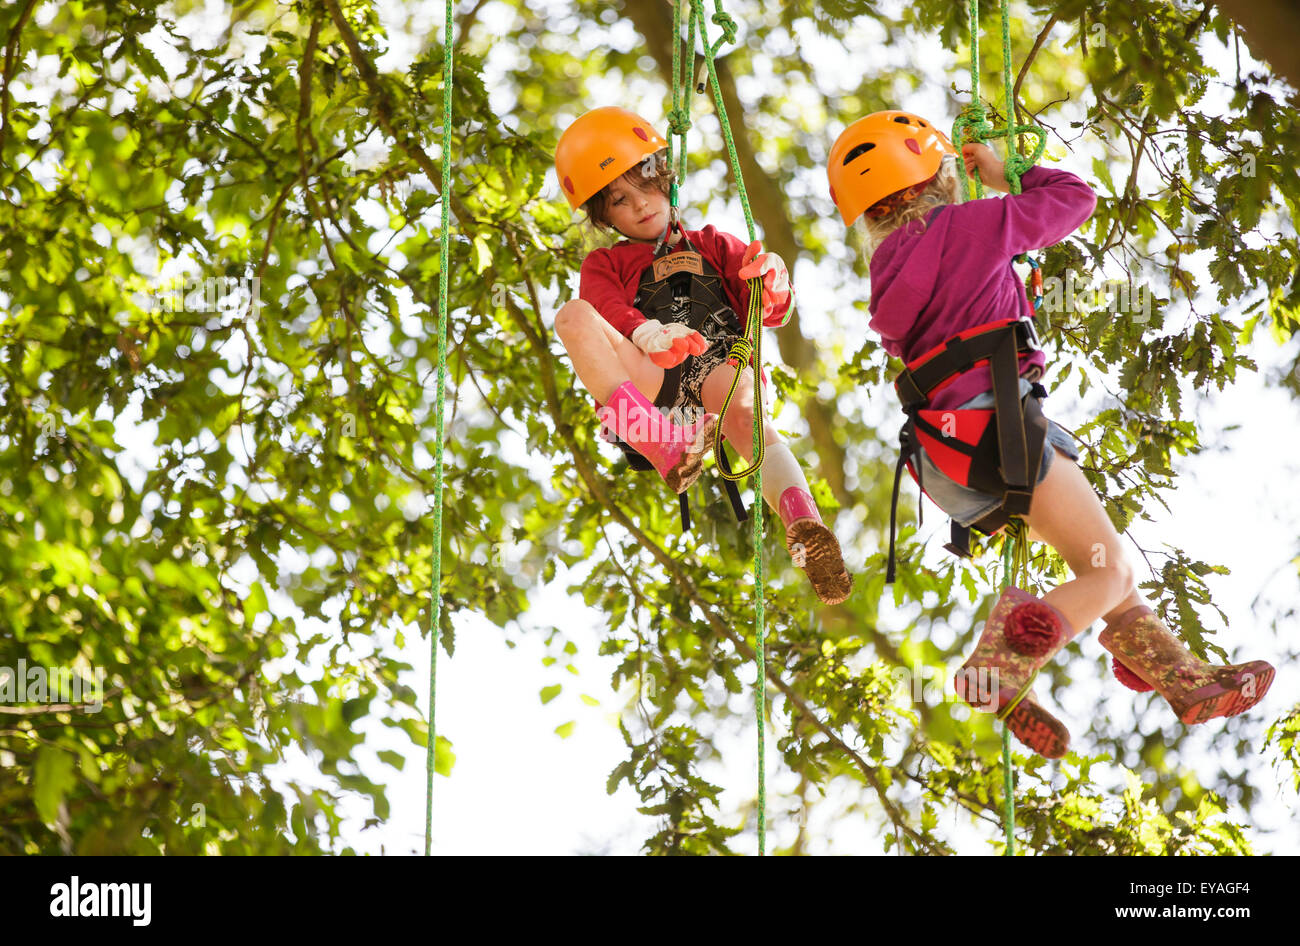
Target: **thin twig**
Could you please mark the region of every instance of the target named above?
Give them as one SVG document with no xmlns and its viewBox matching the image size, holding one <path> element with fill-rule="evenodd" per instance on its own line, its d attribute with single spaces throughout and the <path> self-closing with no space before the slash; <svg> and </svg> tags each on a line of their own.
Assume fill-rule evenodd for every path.
<svg viewBox="0 0 1300 946">
<path fill-rule="evenodd" d="M 1022 64 L 1013 86 L 1012 100 L 1017 110 L 1020 110 L 1019 97 L 1022 83 L 1027 74 L 1031 64 L 1052 29 L 1058 20 L 1058 14 L 1053 13 L 1038 35 L 1029 53 Z"/>
<path fill-rule="evenodd" d="M 9 41 L 6 48 L 2 79 L 3 87 L 0 91 L 0 159 L 2 159 L 9 126 L 10 90 L 10 82 L 14 73 L 21 34 L 36 4 L 36 0 L 28 0 L 10 32 Z"/>
</svg>

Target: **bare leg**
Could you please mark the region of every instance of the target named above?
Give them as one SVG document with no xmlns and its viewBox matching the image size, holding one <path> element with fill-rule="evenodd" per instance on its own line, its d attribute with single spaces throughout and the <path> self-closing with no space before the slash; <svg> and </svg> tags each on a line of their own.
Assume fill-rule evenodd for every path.
<svg viewBox="0 0 1300 946">
<path fill-rule="evenodd" d="M 852 591 L 852 580 L 843 562 L 842 551 L 832 531 L 822 521 L 815 507 L 793 505 L 786 510 L 789 521 L 783 517 L 786 546 L 796 567 L 804 569 L 813 590 L 824 604 L 835 605 L 847 599 Z M 801 468 L 773 425 L 764 419 L 764 457 L 762 481 L 764 500 L 780 515 L 782 494 L 793 487 L 808 493 L 808 484 Z M 752 370 L 745 368 L 737 385 L 737 389 L 723 422 L 723 437 L 749 462 L 753 461 L 754 385 Z M 712 371 L 702 386 L 701 394 L 706 410 L 719 413 L 737 371 L 731 365 L 723 364 Z"/>
<path fill-rule="evenodd" d="M 621 385 L 629 380 L 648 399 L 653 401 L 662 386 L 664 370 L 656 365 L 628 339 L 623 336 L 588 303 L 581 300 L 571 300 L 558 311 L 555 322 L 556 332 L 569 354 L 579 379 L 596 400 L 604 404 Z"/>
<path fill-rule="evenodd" d="M 1111 620 L 1132 607 L 1146 603 L 1136 590 L 1133 571 L 1124 553 L 1120 537 L 1111 523 L 1101 502 L 1076 464 L 1058 450 L 1047 476 L 1035 489 L 1029 515 L 1030 537 L 1050 544 L 1066 561 L 1077 578 L 1054 589 L 1043 598 L 1063 613 L 1076 631 L 1081 631 L 1102 616 Z"/>
</svg>

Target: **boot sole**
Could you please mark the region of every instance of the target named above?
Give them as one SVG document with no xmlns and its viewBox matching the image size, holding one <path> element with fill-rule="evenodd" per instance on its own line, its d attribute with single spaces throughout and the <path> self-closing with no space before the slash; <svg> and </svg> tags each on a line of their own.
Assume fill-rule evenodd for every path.
<svg viewBox="0 0 1300 946">
<path fill-rule="evenodd" d="M 841 603 L 849 597 L 852 587 L 852 581 L 843 562 L 841 548 L 832 531 L 823 524 L 811 519 L 802 519 L 792 524 L 786 532 L 787 550 L 802 544 L 804 555 L 804 569 L 815 592 L 823 604 L 834 605 Z"/>
<path fill-rule="evenodd" d="M 1005 721 L 1011 731 L 1020 742 L 1045 758 L 1052 759 L 1062 758 L 1068 750 L 1069 734 L 1062 723 L 1036 703 L 1029 703 L 1027 699 L 1021 702 Z"/>
<path fill-rule="evenodd" d="M 1256 661 L 1242 666 L 1231 681 L 1212 683 L 1191 692 L 1178 708 L 1179 719 L 1185 724 L 1192 725 L 1218 718 L 1235 716 L 1253 707 L 1261 701 L 1266 694 L 1275 676 L 1275 669 L 1266 662 Z M 1245 692 L 1253 686 L 1253 692 Z"/>
<path fill-rule="evenodd" d="M 1007 717 L 1004 722 L 1022 744 L 1047 759 L 1060 759 L 1068 752 L 1069 733 L 1063 724 L 1027 695 Z M 987 711 L 985 707 L 966 699 L 965 693 L 967 677 L 965 673 L 959 673 L 954 682 L 958 696 L 978 711 Z M 999 711 L 1016 697 L 1017 690 L 1009 687 L 999 689 Z"/>
<path fill-rule="evenodd" d="M 698 480 L 703 471 L 703 463 L 712 450 L 717 418 L 709 418 L 702 424 L 695 437 L 672 468 L 663 475 L 669 489 L 678 494 L 684 492 Z"/>
</svg>

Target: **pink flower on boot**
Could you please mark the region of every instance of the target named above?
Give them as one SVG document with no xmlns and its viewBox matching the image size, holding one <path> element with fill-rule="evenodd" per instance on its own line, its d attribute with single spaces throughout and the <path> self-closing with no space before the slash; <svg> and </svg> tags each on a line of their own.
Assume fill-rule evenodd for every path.
<svg viewBox="0 0 1300 946">
<path fill-rule="evenodd" d="M 1130 689 L 1139 692 L 1147 692 L 1153 690 L 1153 686 L 1145 681 L 1113 655 L 1112 660 L 1112 668 L 1114 675 L 1119 682 Z"/>
<path fill-rule="evenodd" d="M 1005 638 L 1009 646 L 1018 653 L 1033 657 L 1041 656 L 1052 650 L 1060 637 L 1062 628 L 1055 609 L 1038 601 L 1029 601 L 1016 606 L 1008 616 L 1005 629 Z"/>
</svg>

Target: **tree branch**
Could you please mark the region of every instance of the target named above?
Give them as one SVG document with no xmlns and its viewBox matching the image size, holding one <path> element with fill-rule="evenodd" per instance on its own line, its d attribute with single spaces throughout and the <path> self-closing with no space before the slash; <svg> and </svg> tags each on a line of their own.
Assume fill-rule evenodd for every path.
<svg viewBox="0 0 1300 946">
<path fill-rule="evenodd" d="M 340 10 L 337 0 L 324 0 L 325 5 L 349 52 L 349 56 L 365 84 L 376 99 L 375 112 L 382 128 L 421 168 L 435 193 L 439 193 L 438 186 L 441 177 L 433 161 L 414 137 L 404 132 L 399 133 L 394 124 L 394 108 L 390 96 L 384 88 L 376 69 L 366 56 L 355 33 Z M 471 218 L 464 204 L 452 194 L 440 196 L 451 201 L 451 207 L 462 227 L 466 226 Z M 451 160 L 451 155 L 443 154 L 442 161 Z M 451 121 L 451 115 L 444 115 L 442 121 Z"/>
<path fill-rule="evenodd" d="M 36 0 L 26 0 L 26 4 L 20 12 L 14 25 L 11 29 L 9 39 L 6 48 L 2 79 L 3 87 L 0 91 L 0 165 L 3 164 L 4 146 L 6 142 L 9 126 L 10 92 L 10 82 L 14 73 L 21 34 L 36 4 Z"/>
<path fill-rule="evenodd" d="M 1047 37 L 1058 20 L 1058 14 L 1053 13 L 1037 36 L 1035 41 L 1029 53 L 1024 60 L 1013 85 L 1012 101 L 1016 109 L 1020 110 L 1019 97 L 1022 83 L 1033 61 Z"/>
</svg>

